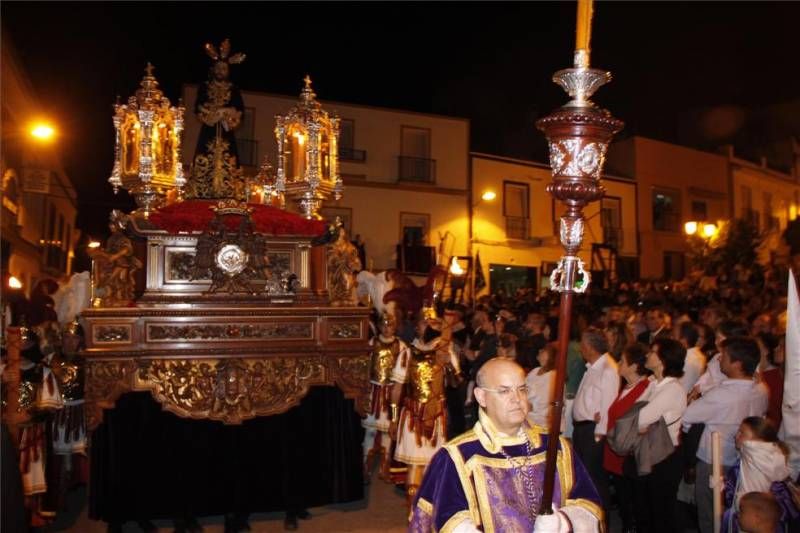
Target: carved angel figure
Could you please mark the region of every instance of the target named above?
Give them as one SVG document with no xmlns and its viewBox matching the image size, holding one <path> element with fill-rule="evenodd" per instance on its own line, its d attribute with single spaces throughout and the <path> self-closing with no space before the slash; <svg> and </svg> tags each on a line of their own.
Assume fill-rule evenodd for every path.
<svg viewBox="0 0 800 533">
<path fill-rule="evenodd" d="M 337 235 L 334 241 L 329 247 L 327 260 L 328 272 L 328 288 L 331 305 L 338 306 L 357 306 L 357 301 L 355 275 L 362 267 L 357 250 L 347 237 L 345 229 L 340 225 L 336 229 Z"/>
<path fill-rule="evenodd" d="M 94 279 L 98 294 L 101 294 L 103 305 L 112 307 L 129 305 L 134 298 L 135 280 L 135 274 L 143 265 L 142 261 L 136 257 L 132 241 L 124 233 L 124 220 L 116 210 L 112 212 L 109 227 L 111 234 L 106 243 L 105 248 L 96 248 L 88 250 L 90 257 L 95 260 Z"/>
</svg>

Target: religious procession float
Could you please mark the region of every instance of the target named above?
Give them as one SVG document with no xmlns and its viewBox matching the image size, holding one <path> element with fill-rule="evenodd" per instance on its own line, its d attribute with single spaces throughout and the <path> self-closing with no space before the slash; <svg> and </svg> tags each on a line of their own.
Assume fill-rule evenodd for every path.
<svg viewBox="0 0 800 533">
<path fill-rule="evenodd" d="M 132 520 L 287 509 L 360 499 L 363 495 L 359 415 L 368 400 L 368 307 L 357 307 L 355 275 L 361 268 L 357 252 L 339 222 L 322 220 L 318 212 L 324 200 L 342 196 L 337 153 L 339 121 L 320 106 L 307 76 L 298 104 L 276 119 L 277 168 L 265 161 L 256 175 L 246 176 L 237 158 L 235 131 L 245 111 L 241 94 L 229 78 L 229 67 L 245 60 L 226 40 L 219 46 L 205 45 L 212 62 L 209 79 L 200 86 L 194 110 L 202 126 L 191 166 L 181 163 L 185 107 L 173 105 L 160 89 L 150 64 L 135 95 L 114 107 L 115 155 L 109 186 L 129 192 L 139 208 L 130 213 L 113 210 L 108 221 L 111 234 L 105 244 L 92 248 L 91 294 L 70 329 L 76 347 L 64 351 L 55 327 L 45 330 L 41 324 L 12 331 L 8 338 L 9 368 L 4 377 L 22 382 L 6 400 L 22 434 L 14 436 L 22 445 L 25 493 L 42 495 L 37 524 L 47 523 L 57 509 L 45 501 L 58 482 L 47 483 L 54 439 L 67 455 L 89 449 L 90 517 L 116 523 Z M 40 373 L 34 376 L 18 366 L 32 351 L 51 353 L 50 358 L 33 356 Z M 58 416 L 31 418 L 30 412 L 47 413 L 48 399 Z"/>
<path fill-rule="evenodd" d="M 229 67 L 245 60 L 226 40 L 218 47 L 205 45 L 213 63 L 209 80 L 200 87 L 194 110 L 202 126 L 193 163 L 184 170 L 181 153 L 184 107 L 172 105 L 159 88 L 150 65 L 135 95 L 115 106 L 116 149 L 110 185 L 128 190 L 139 206 L 132 213 L 111 212 L 109 241 L 92 252 L 91 304 L 61 339 L 44 320 L 29 320 L 30 329 L 18 329 L 8 335 L 7 419 L 21 429 L 21 465 L 26 493 L 42 495 L 37 511 L 44 522 L 54 507 L 47 494 L 48 458 L 71 455 L 90 446 L 90 517 L 117 524 L 124 521 L 289 510 L 363 498 L 363 464 L 360 417 L 370 407 L 369 307 L 358 307 L 355 275 L 361 268 L 358 253 L 337 221 L 321 221 L 318 213 L 323 201 L 343 194 L 337 158 L 338 120 L 321 109 L 307 77 L 298 105 L 276 119 L 277 169 L 265 162 L 256 176 L 246 177 L 237 159 L 235 132 L 245 110 L 239 90 L 229 81 Z M 608 144 L 623 124 L 589 101 L 595 91 L 610 80 L 609 72 L 589 67 L 589 28 L 592 2 L 580 1 L 574 65 L 552 77 L 573 99 L 536 123 L 548 140 L 553 179 L 546 189 L 567 208 L 560 218 L 560 238 L 565 253 L 551 277 L 552 288 L 561 294 L 558 353 L 549 434 L 559 433 L 573 294 L 585 291 L 591 281 L 578 254 L 584 234 L 584 207 L 604 195 L 600 179 Z M 378 309 L 393 303 L 409 314 L 431 305 L 447 271 L 436 267 L 422 288 L 396 272 L 360 273 L 358 281 Z M 530 507 L 547 516 L 561 488 L 556 471 L 559 438 L 547 440 L 541 494 Z M 41 413 L 54 406 L 56 414 L 23 421 L 26 401 Z M 422 369 L 440 368 L 429 353 L 418 350 Z M 20 380 L 31 370 L 19 367 L 21 354 L 39 373 Z M 417 489 L 409 468 L 406 493 L 412 499 Z M 389 459 L 384 447 L 384 474 L 391 479 Z M 392 423 L 396 423 L 396 399 L 390 398 Z M 403 409 L 424 404 L 413 398 Z M 387 332 L 394 321 L 381 317 Z"/>
</svg>

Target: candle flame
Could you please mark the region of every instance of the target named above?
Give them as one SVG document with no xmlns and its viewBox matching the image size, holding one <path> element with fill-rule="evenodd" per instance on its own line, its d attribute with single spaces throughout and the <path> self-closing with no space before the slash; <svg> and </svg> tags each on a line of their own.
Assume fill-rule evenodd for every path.
<svg viewBox="0 0 800 533">
<path fill-rule="evenodd" d="M 457 276 L 463 275 L 465 272 L 458 262 L 456 257 L 453 257 L 450 266 L 449 270 L 452 275 Z"/>
</svg>

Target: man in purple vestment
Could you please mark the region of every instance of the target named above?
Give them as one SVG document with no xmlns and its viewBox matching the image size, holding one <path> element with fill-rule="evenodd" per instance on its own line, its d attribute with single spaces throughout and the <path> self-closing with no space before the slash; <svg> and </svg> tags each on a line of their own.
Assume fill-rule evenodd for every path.
<svg viewBox="0 0 800 533">
<path fill-rule="evenodd" d="M 476 379 L 475 398 L 480 406 L 479 419 L 473 429 L 450 441 L 436 453 L 428 467 L 414 503 L 409 532 L 476 532 L 531 533 L 599 532 L 603 523 L 603 512 L 598 494 L 587 472 L 567 440 L 560 438 L 555 485 L 553 514 L 537 516 L 542 495 L 548 435 L 528 424 L 526 417 L 529 410 L 524 370 L 512 360 L 492 359 L 481 368 Z"/>
</svg>

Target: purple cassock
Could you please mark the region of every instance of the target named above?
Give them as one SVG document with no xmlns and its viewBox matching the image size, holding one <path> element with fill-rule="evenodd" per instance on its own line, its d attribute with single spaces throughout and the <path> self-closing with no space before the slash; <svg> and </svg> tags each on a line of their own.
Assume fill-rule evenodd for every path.
<svg viewBox="0 0 800 533">
<path fill-rule="evenodd" d="M 471 430 L 450 441 L 434 455 L 428 467 L 414 503 L 409 532 L 421 532 L 478 531 L 511 533 L 532 531 L 542 495 L 548 435 L 525 422 L 518 436 L 508 437 L 499 434 L 481 409 L 480 419 Z M 553 502 L 569 519 L 575 531 L 598 531 L 602 522 L 603 512 L 598 494 L 585 468 L 573 451 L 568 441 L 561 436 L 557 464 L 557 472 Z"/>
<path fill-rule="evenodd" d="M 794 503 L 788 488 L 784 481 L 771 482 L 770 491 L 775 498 L 781 511 L 781 516 L 776 528 L 776 533 L 780 533 L 784 531 L 795 531 L 794 526 L 800 525 L 800 511 Z M 733 501 L 741 468 L 741 462 L 737 462 L 726 474 L 723 492 L 725 509 L 721 523 L 721 533 L 739 533 L 738 518 L 738 506 L 733 506 Z"/>
</svg>

